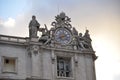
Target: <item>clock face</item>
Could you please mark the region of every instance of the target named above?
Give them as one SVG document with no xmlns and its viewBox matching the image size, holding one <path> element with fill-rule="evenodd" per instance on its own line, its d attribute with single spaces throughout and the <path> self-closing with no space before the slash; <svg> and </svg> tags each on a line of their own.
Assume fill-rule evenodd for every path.
<svg viewBox="0 0 120 80">
<path fill-rule="evenodd" d="M 58 28 L 55 32 L 55 40 L 58 44 L 59 43 L 63 45 L 67 45 L 66 44 L 70 43 L 71 39 L 71 34 L 69 30 L 65 28 Z"/>
</svg>

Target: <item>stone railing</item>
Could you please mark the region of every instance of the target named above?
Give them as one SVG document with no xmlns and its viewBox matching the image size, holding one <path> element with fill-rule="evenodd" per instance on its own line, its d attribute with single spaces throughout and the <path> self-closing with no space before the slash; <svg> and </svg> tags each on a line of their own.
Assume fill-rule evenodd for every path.
<svg viewBox="0 0 120 80">
<path fill-rule="evenodd" d="M 14 42 L 18 42 L 23 43 L 28 42 L 29 38 L 20 37 L 10 36 L 4 35 L 0 35 L 0 41 L 7 41 Z"/>
</svg>

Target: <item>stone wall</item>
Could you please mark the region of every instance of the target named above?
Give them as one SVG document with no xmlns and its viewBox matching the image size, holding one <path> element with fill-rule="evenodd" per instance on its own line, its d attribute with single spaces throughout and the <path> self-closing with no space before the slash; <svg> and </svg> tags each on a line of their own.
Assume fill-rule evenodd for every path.
<svg viewBox="0 0 120 80">
<path fill-rule="evenodd" d="M 26 51 L 25 46 L 21 46 L 6 44 L 0 44 L 0 66 L 1 64 L 0 69 L 0 78 L 4 78 L 19 79 L 25 79 L 26 77 Z M 11 73 L 3 72 L 5 73 L 2 72 L 3 66 L 2 65 L 3 63 L 2 58 L 5 57 L 12 57 L 17 58 L 17 65 L 16 63 L 17 68 L 16 73 Z"/>
<path fill-rule="evenodd" d="M 63 49 L 63 50 L 48 48 L 50 49 L 40 47 L 39 49 L 39 53 L 34 55 L 35 54 L 31 55 L 29 54 L 25 45 L 21 45 L 5 44 L 1 44 L 0 47 L 0 79 L 2 80 L 7 79 L 5 80 L 16 79 L 14 80 L 19 79 L 36 80 L 95 80 L 95 76 L 94 65 L 93 53 L 92 52 L 90 53 L 78 52 L 69 50 L 67 51 Z M 56 58 L 57 56 L 70 57 L 71 57 L 72 71 L 72 76 L 70 77 L 58 77 L 57 74 L 57 63 Z M 3 56 L 10 57 L 14 57 L 18 59 L 17 62 L 17 72 L 15 73 L 3 73 L 2 70 L 2 57 L 5 57 Z M 36 70 L 35 73 L 33 73 L 34 71 L 31 70 Z M 32 65 L 34 65 L 34 66 L 33 68 Z M 34 63 L 36 64 L 35 66 L 34 64 Z M 32 61 L 33 59 L 34 61 Z M 33 63 L 31 62 L 35 62 Z"/>
</svg>

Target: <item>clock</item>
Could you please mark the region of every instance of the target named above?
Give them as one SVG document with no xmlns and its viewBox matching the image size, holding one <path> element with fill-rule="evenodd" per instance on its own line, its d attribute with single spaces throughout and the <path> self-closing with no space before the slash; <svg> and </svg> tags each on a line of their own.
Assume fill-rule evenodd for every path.
<svg viewBox="0 0 120 80">
<path fill-rule="evenodd" d="M 67 28 L 63 27 L 59 28 L 57 28 L 54 35 L 55 35 L 55 40 L 56 42 L 62 44 L 60 45 L 65 45 L 70 43 L 71 42 L 71 38 L 72 34 L 71 33 Z"/>
</svg>

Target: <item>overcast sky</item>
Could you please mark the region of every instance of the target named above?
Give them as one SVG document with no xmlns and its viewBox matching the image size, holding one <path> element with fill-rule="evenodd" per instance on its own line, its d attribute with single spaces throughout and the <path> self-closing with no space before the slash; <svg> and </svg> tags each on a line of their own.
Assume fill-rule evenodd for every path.
<svg viewBox="0 0 120 80">
<path fill-rule="evenodd" d="M 41 25 L 43 28 L 45 23 L 50 29 L 51 25 L 51 22 L 55 20 L 54 16 L 55 16 L 61 12 L 63 11 L 64 12 L 70 17 L 72 22 L 71 23 L 73 27 L 77 27 L 75 28 L 80 32 L 84 33 L 85 32 L 85 28 L 89 29 L 91 35 L 92 41 L 93 46 L 97 56 L 98 56 L 98 59 L 95 61 L 96 65 L 96 72 L 97 80 L 120 80 L 120 0 L 0 0 L 0 34 L 6 35 L 19 36 L 28 37 L 28 25 L 32 15 L 36 15 L 38 21 Z"/>
</svg>

